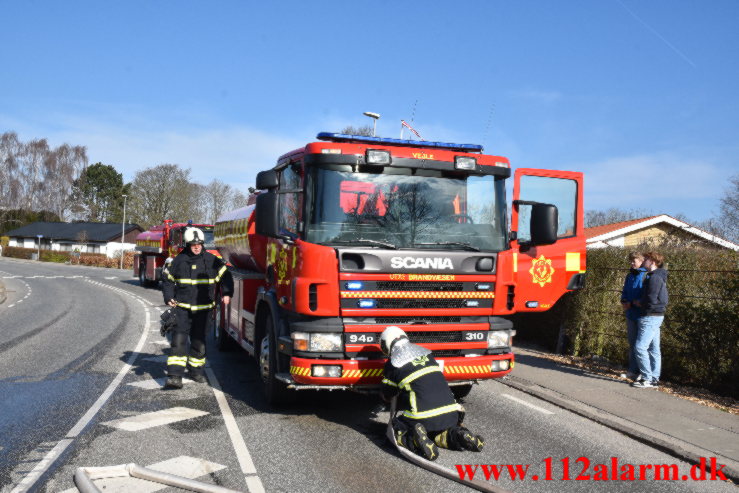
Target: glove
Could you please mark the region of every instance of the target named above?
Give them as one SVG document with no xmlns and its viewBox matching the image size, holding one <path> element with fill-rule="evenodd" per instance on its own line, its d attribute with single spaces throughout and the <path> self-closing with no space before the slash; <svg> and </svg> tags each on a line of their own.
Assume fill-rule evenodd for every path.
<svg viewBox="0 0 739 493">
<path fill-rule="evenodd" d="M 176 326 L 177 323 L 176 316 L 173 309 L 169 308 L 162 313 L 160 317 L 160 335 L 163 337 Z"/>
</svg>

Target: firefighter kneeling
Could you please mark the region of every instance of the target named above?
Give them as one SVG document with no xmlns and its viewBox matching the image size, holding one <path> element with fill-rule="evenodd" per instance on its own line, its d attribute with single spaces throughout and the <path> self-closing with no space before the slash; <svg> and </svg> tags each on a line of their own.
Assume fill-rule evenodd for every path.
<svg viewBox="0 0 739 493">
<path fill-rule="evenodd" d="M 383 353 L 389 357 L 384 369 L 382 396 L 387 402 L 398 395 L 397 411 L 402 411 L 399 417 L 394 417 L 392 422 L 396 443 L 429 460 L 435 460 L 438 456 L 438 447 L 455 450 L 481 451 L 485 443 L 481 436 L 472 434 L 462 423 L 464 411 L 461 405 L 456 402 L 439 366 L 428 349 L 411 343 L 403 330 L 398 327 L 390 326 L 382 333 L 380 343 Z"/>
<path fill-rule="evenodd" d="M 172 347 L 167 362 L 167 371 L 168 377 L 164 389 L 178 389 L 183 387 L 182 379 L 187 369 L 191 378 L 197 382 L 205 382 L 204 370 L 205 362 L 205 336 L 208 319 L 215 304 L 215 286 L 220 283 L 223 304 L 228 306 L 233 290 L 233 279 L 222 260 L 203 249 L 204 235 L 200 228 L 186 228 L 184 235 L 184 240 L 187 246 L 171 263 L 163 281 L 164 302 L 173 307 L 177 321 L 172 336 Z M 191 341 L 188 355 L 188 336 Z"/>
</svg>

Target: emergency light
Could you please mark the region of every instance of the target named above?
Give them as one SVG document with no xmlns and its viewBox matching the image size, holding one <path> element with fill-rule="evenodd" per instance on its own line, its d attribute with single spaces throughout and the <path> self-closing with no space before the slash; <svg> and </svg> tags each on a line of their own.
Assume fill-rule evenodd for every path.
<svg viewBox="0 0 739 493">
<path fill-rule="evenodd" d="M 399 139 L 353 135 L 340 133 L 322 132 L 317 135 L 317 139 L 325 141 L 338 142 L 372 143 L 382 145 L 394 145 L 416 147 L 425 147 L 452 150 L 466 152 L 483 152 L 483 146 L 475 144 L 461 144 L 441 142 L 422 141 Z"/>
<path fill-rule="evenodd" d="M 358 281 L 351 281 L 346 283 L 346 288 L 349 290 L 361 290 L 363 287 L 363 283 Z"/>
</svg>

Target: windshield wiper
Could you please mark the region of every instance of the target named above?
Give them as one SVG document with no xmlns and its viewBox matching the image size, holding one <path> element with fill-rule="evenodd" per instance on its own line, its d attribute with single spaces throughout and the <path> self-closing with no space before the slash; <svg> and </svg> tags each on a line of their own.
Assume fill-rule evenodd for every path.
<svg viewBox="0 0 739 493">
<path fill-rule="evenodd" d="M 320 244 L 330 246 L 330 244 L 342 244 L 347 245 L 363 243 L 372 245 L 385 247 L 391 249 L 397 249 L 398 247 L 392 243 L 369 239 L 359 238 L 360 239 L 348 240 L 332 240 L 328 242 Z"/>
<path fill-rule="evenodd" d="M 460 246 L 467 250 L 480 252 L 479 248 L 472 245 L 468 243 L 460 242 L 431 242 L 429 243 L 416 243 L 412 246 Z"/>
</svg>

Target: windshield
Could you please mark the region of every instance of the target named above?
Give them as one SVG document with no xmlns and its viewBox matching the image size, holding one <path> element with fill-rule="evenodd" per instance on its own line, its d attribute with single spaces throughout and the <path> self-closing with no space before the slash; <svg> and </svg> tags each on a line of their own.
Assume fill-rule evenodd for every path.
<svg viewBox="0 0 739 493">
<path fill-rule="evenodd" d="M 308 242 L 339 245 L 373 246 L 381 248 L 412 248 L 499 251 L 505 248 L 505 203 L 503 179 L 492 176 L 473 176 L 429 170 L 413 170 L 405 168 L 385 168 L 384 173 L 357 173 L 345 166 L 336 166 L 337 169 L 313 168 L 307 182 L 309 222 L 306 226 L 306 238 Z"/>
</svg>

